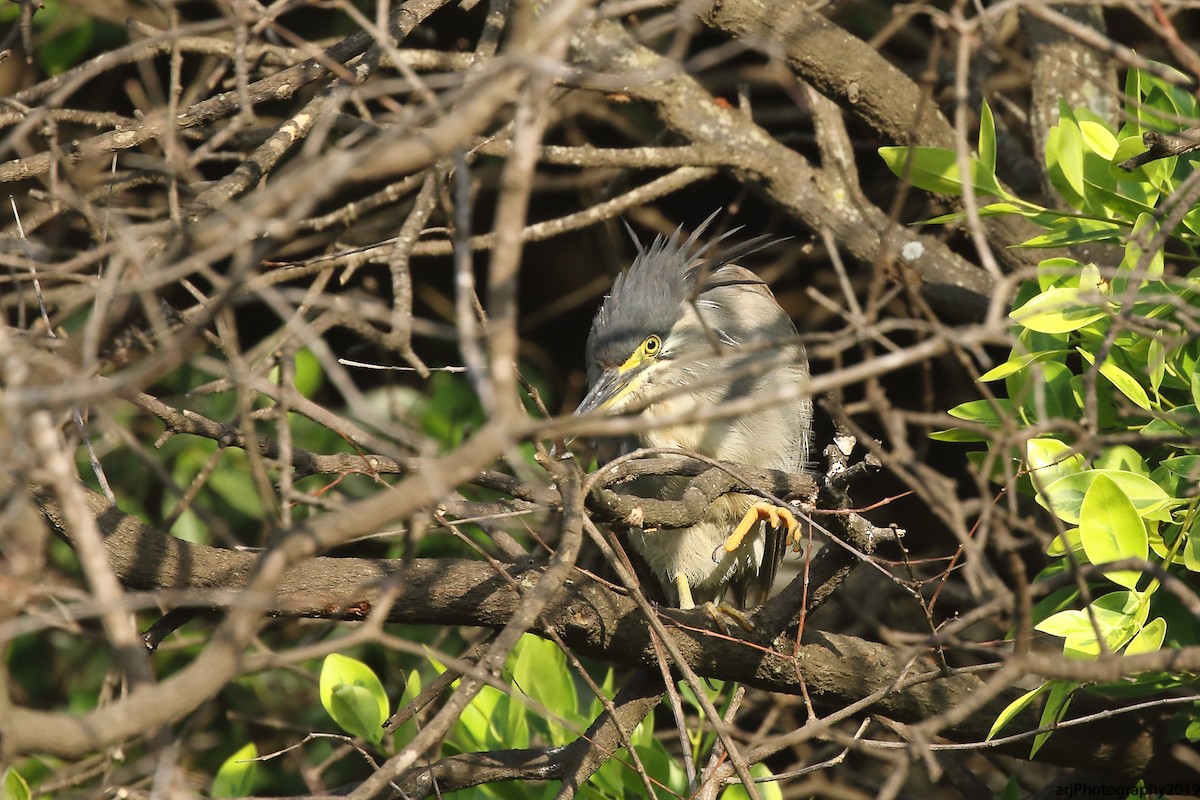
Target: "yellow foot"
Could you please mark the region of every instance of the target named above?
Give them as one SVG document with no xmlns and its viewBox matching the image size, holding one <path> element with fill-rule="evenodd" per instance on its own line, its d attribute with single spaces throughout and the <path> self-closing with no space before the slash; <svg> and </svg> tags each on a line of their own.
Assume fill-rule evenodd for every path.
<svg viewBox="0 0 1200 800">
<path fill-rule="evenodd" d="M 748 510 L 737 527 L 724 543 L 724 551 L 731 554 L 741 545 L 743 540 L 758 522 L 767 522 L 772 528 L 786 528 L 786 541 L 789 548 L 798 541 L 799 523 L 789 508 L 766 502 L 758 502 Z"/>
<path fill-rule="evenodd" d="M 753 633 L 755 627 L 749 616 L 740 610 L 725 603 L 717 605 L 710 601 L 704 604 L 704 611 L 710 619 L 724 630 L 727 635 L 731 632 L 727 620 L 733 619 L 746 633 Z"/>
</svg>

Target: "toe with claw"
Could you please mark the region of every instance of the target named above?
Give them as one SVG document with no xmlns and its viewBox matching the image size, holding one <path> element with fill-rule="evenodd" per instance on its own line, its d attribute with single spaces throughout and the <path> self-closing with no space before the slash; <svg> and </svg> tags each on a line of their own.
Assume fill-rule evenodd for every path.
<svg viewBox="0 0 1200 800">
<path fill-rule="evenodd" d="M 731 554 L 739 547 L 746 536 L 758 522 L 767 522 L 772 528 L 786 528 L 786 543 L 790 548 L 799 542 L 799 524 L 791 509 L 768 502 L 758 502 L 748 510 L 737 527 L 724 543 L 724 551 Z"/>
</svg>

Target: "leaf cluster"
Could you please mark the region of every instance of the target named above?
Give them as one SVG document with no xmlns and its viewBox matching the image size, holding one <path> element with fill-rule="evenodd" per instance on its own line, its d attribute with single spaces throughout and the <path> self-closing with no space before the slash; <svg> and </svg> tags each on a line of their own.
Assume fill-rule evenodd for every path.
<svg viewBox="0 0 1200 800">
<path fill-rule="evenodd" d="M 1060 119 L 1047 138 L 1045 158 L 1050 180 L 1071 209 L 1055 210 L 1012 196 L 996 178 L 995 135 L 990 110 L 984 105 L 977 153 L 967 157 L 966 180 L 956 152 L 937 148 L 884 148 L 881 153 L 891 169 L 923 189 L 961 196 L 968 182 L 977 196 L 997 199 L 978 208 L 980 216 L 1016 213 L 1046 229 L 1020 246 L 1045 248 L 1104 241 L 1123 247 L 1120 263 L 1106 268 L 1069 257 L 1046 258 L 1018 292 L 1010 314 L 1014 346 L 1005 361 L 979 377 L 981 383 L 1004 389 L 950 410 L 963 425 L 933 434 L 941 441 L 986 443 L 989 450 L 970 455 L 989 478 L 1032 498 L 1049 513 L 1055 531 L 1044 551 L 1049 561 L 1033 583 L 1046 596 L 1033 609 L 1034 629 L 1060 639 L 1063 655 L 1074 660 L 1150 653 L 1200 642 L 1200 624 L 1180 600 L 1200 587 L 1200 502 L 1195 489 L 1200 470 L 1200 328 L 1200 268 L 1179 276 L 1166 268 L 1168 251 L 1180 262 L 1195 262 L 1200 229 L 1200 204 L 1187 210 L 1173 229 L 1161 230 L 1165 214 L 1195 167 L 1186 159 L 1169 156 L 1128 172 L 1118 165 L 1143 149 L 1141 133 L 1200 118 L 1195 97 L 1149 73 L 1131 69 L 1126 82 L 1125 122 L 1118 131 L 1089 111 L 1060 105 Z M 1104 685 L 1065 679 L 1050 680 L 1014 701 L 994 723 L 993 735 L 1037 697 L 1047 695 L 1040 724 L 1049 729 L 1062 719 L 1077 689 L 1139 697 L 1197 683 L 1197 675 L 1159 672 Z M 1183 736 L 1200 741 L 1200 708 L 1186 707 L 1180 718 Z M 1032 756 L 1051 733 L 1047 729 L 1034 740 Z M 930 221 L 946 222 L 964 217 L 962 210 Z M 1085 579 L 1069 580 L 1077 570 Z"/>
</svg>

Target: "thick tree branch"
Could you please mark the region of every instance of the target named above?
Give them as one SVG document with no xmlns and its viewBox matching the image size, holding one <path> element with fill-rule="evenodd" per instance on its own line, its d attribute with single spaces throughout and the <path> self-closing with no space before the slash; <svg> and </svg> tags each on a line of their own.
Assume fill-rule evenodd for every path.
<svg viewBox="0 0 1200 800">
<path fill-rule="evenodd" d="M 682 658 L 700 676 L 739 681 L 765 690 L 797 695 L 805 690 L 819 713 L 830 712 L 878 693 L 873 711 L 902 722 L 919 722 L 968 701 L 984 684 L 972 671 L 945 674 L 932 663 L 886 646 L 830 632 L 809 631 L 799 644 L 783 634 L 764 641 L 759 634 L 726 635 L 713 630 L 705 612 L 662 611 Z M 445 559 L 384 560 L 320 557 L 300 561 L 288 568 L 261 609 L 265 614 L 357 619 L 387 591 L 390 597 L 388 622 L 503 628 L 523 604 L 521 585 L 535 585 L 543 568 L 531 563 L 513 565 L 503 577 L 486 563 Z M 115 572 L 128 587 L 139 589 L 239 589 L 247 585 L 259 555 L 196 545 L 165 535 L 111 506 L 102 496 L 88 492 Z M 530 632 L 544 634 L 553 629 L 576 653 L 616 663 L 649 666 L 657 663 L 649 629 L 633 600 L 576 571 L 550 601 Z M 1158 743 L 1168 712 L 1138 714 L 1136 733 L 1128 719 L 1104 719 L 1079 731 L 1061 732 L 1050 738 L 1040 757 L 1055 763 L 1098 767 L 1133 774 L 1160 768 L 1156 775 L 1174 774 Z M 87 751 L 94 744 L 77 736 L 44 737 L 28 725 L 9 727 L 0 723 L 0 751 L 9 756 L 36 751 L 67 756 Z M 1021 692 L 1012 688 L 943 734 L 953 741 L 983 741 L 998 712 Z M 1200 669 L 1200 647 L 1120 660 L 1123 675 L 1154 669 Z M 42 494 L 38 499 L 52 524 L 61 531 L 64 521 L 54 500 Z M 1028 711 L 1013 722 L 1015 728 L 1036 729 L 1036 715 Z M 1020 741 L 1001 751 L 1027 756 L 1027 743 Z M 57 716 L 24 711 L 21 716 L 52 719 Z M 1078 701 L 1071 711 L 1086 712 L 1086 704 Z"/>
</svg>

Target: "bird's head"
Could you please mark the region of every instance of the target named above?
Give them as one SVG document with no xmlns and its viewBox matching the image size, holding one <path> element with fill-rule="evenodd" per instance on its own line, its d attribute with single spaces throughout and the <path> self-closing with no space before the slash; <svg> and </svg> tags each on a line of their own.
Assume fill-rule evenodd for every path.
<svg viewBox="0 0 1200 800">
<path fill-rule="evenodd" d="M 772 243 L 760 236 L 714 256 L 712 248 L 738 228 L 701 246 L 697 241 L 714 217 L 715 213 L 684 240 L 679 228 L 670 237 L 658 236 L 647 249 L 634 238 L 639 251 L 631 267 L 618 277 L 594 319 L 586 350 L 589 391 L 575 413 L 581 414 L 593 411 L 618 412 L 634 404 L 644 404 L 660 392 L 682 386 L 701 385 L 727 366 L 721 354 L 773 336 L 794 335 L 794 328 L 765 285 L 751 273 L 728 262 Z"/>
</svg>

